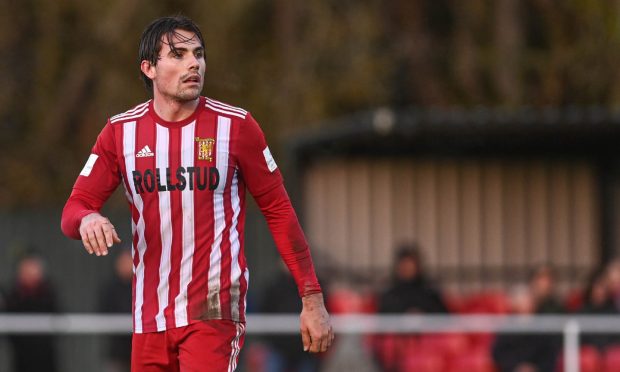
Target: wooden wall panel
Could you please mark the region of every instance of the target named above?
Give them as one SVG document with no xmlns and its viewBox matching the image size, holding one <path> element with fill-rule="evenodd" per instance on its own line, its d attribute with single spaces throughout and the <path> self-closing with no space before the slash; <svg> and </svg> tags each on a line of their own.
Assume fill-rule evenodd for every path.
<svg viewBox="0 0 620 372">
<path fill-rule="evenodd" d="M 504 191 L 503 204 L 503 216 L 502 223 L 504 227 L 503 241 L 505 252 L 504 261 L 515 266 L 517 270 L 523 272 L 527 264 L 526 233 L 526 223 L 525 206 L 526 202 L 525 179 L 525 166 L 519 162 L 506 164 L 503 168 L 503 175 L 502 173 Z"/>
<path fill-rule="evenodd" d="M 416 191 L 414 177 L 415 168 L 411 161 L 399 160 L 392 164 L 392 178 L 391 203 L 394 207 L 392 208 L 393 228 L 394 239 L 397 245 L 414 241 L 416 237 L 415 209 L 418 207 L 415 204 L 415 195 Z"/>
<path fill-rule="evenodd" d="M 325 203 L 325 199 L 327 195 L 327 191 L 324 186 L 324 180 L 326 173 L 324 168 L 317 165 L 307 169 L 304 175 L 303 188 L 304 215 L 305 217 L 304 223 L 305 231 L 309 243 L 314 249 L 322 254 L 326 254 L 325 243 L 325 235 L 324 227 L 326 226 L 325 219 L 323 215 L 328 209 Z"/>
<path fill-rule="evenodd" d="M 590 267 L 594 265 L 599 261 L 599 249 L 600 244 L 599 229 L 599 211 L 597 191 L 595 180 L 594 170 L 585 163 L 580 163 L 575 166 L 573 183 L 575 188 L 574 210 L 572 214 L 574 218 L 574 229 L 575 233 L 572 236 L 575 248 L 575 255 L 581 256 L 580 263 L 585 266 Z"/>
<path fill-rule="evenodd" d="M 482 277 L 479 267 L 482 260 L 483 251 L 482 246 L 482 223 L 481 186 L 482 168 L 478 162 L 468 161 L 461 165 L 460 169 L 462 174 L 461 178 L 460 197 L 462 201 L 462 206 L 459 217 L 462 255 L 461 264 L 465 271 L 475 273 L 475 276 L 469 278 L 467 287 L 473 290 L 479 290 L 482 286 Z"/>
<path fill-rule="evenodd" d="M 419 163 L 416 167 L 416 188 L 415 203 L 418 207 L 415 211 L 416 229 L 418 236 L 418 243 L 422 247 L 427 264 L 431 269 L 435 269 L 439 263 L 438 247 L 437 234 L 438 236 L 437 216 L 438 212 L 437 203 L 437 173 L 436 166 L 433 162 L 427 161 Z"/>
<path fill-rule="evenodd" d="M 373 248 L 371 240 L 372 233 L 371 229 L 373 216 L 370 202 L 370 169 L 369 162 L 365 161 L 353 161 L 348 164 L 349 186 L 349 231 L 351 235 L 350 240 L 350 252 L 355 252 L 349 264 L 353 269 L 370 269 L 372 262 L 372 250 Z"/>
<path fill-rule="evenodd" d="M 397 207 L 392 205 L 392 197 L 391 193 L 392 187 L 391 168 L 389 162 L 384 160 L 371 163 L 370 183 L 372 223 L 371 222 L 372 268 L 377 269 L 387 267 L 392 260 L 392 252 L 394 248 L 394 236 L 393 232 L 392 209 Z"/>
<path fill-rule="evenodd" d="M 443 161 L 438 164 L 437 199 L 438 220 L 437 227 L 437 244 L 440 262 L 440 266 L 457 267 L 461 259 L 460 250 L 459 211 L 461 207 L 458 196 L 459 182 L 458 167 L 456 163 L 452 161 Z"/>
<path fill-rule="evenodd" d="M 542 162 L 536 162 L 531 164 L 526 172 L 527 176 L 526 185 L 527 201 L 526 205 L 528 225 L 526 235 L 528 238 L 526 241 L 526 249 L 530 254 L 530 262 L 537 265 L 547 262 L 548 258 L 548 240 L 549 242 L 548 225 L 549 217 L 548 206 L 547 165 Z"/>
<path fill-rule="evenodd" d="M 550 172 L 549 209 L 550 214 L 549 225 L 550 238 L 549 236 L 550 253 L 549 260 L 556 265 L 563 266 L 569 266 L 573 258 L 570 255 L 570 245 L 571 247 L 570 234 L 569 217 L 571 204 L 569 190 L 569 169 L 567 165 L 563 164 L 559 164 L 552 167 Z"/>
<path fill-rule="evenodd" d="M 320 250 L 345 272 L 353 271 L 372 275 L 389 270 L 394 251 L 401 242 L 415 241 L 421 246 L 429 271 L 439 276 L 443 275 L 461 288 L 497 287 L 507 283 L 525 279 L 525 273 L 534 266 L 547 262 L 580 275 L 588 271 L 599 259 L 598 202 L 595 173 L 588 162 L 539 160 L 443 159 L 357 159 L 325 161 L 307 169 L 304 180 L 304 203 L 307 234 L 314 247 Z"/>
<path fill-rule="evenodd" d="M 488 164 L 483 168 L 482 189 L 483 227 L 482 247 L 483 255 L 481 265 L 490 269 L 499 268 L 504 262 L 504 250 L 503 239 L 505 227 L 503 223 L 503 200 L 504 194 L 502 178 L 502 165 L 495 161 Z M 486 284 L 492 288 L 496 288 L 500 286 L 503 278 L 496 276 L 488 276 L 483 278 Z"/>
<path fill-rule="evenodd" d="M 325 183 L 324 184 L 327 191 L 325 197 L 325 205 L 326 209 L 322 213 L 325 220 L 324 227 L 326 236 L 324 240 L 327 249 L 329 249 L 330 255 L 339 265 L 347 265 L 351 255 L 349 243 L 348 243 L 350 235 L 349 228 L 349 221 L 348 176 L 348 168 L 345 163 L 340 161 L 327 165 Z"/>
</svg>

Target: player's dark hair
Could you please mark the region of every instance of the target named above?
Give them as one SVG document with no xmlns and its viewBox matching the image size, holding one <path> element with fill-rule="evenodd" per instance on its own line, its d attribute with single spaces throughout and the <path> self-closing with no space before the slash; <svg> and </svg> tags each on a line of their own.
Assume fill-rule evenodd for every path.
<svg viewBox="0 0 620 372">
<path fill-rule="evenodd" d="M 198 38 L 203 48 L 205 44 L 203 37 L 199 28 L 192 20 L 187 17 L 180 15 L 164 17 L 155 20 L 145 29 L 140 39 L 138 60 L 139 64 L 144 60 L 149 61 L 152 65 L 156 66 L 162 46 L 162 37 L 165 36 L 166 43 L 170 46 L 171 50 L 175 51 L 176 47 L 173 41 L 174 36 L 184 39 L 176 30 L 182 30 L 194 33 Z M 141 77 L 148 91 L 152 93 L 153 85 L 152 80 L 141 71 Z"/>
</svg>

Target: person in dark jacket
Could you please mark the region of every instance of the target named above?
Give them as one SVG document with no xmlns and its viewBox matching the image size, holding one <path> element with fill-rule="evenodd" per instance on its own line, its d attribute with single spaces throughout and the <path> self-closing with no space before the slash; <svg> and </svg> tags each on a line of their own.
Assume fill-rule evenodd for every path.
<svg viewBox="0 0 620 372">
<path fill-rule="evenodd" d="M 549 265 L 540 265 L 533 270 L 529 277 L 529 286 L 535 302 L 535 312 L 539 314 L 550 314 L 565 313 L 564 308 L 558 298 L 555 291 L 556 287 L 555 274 L 554 269 Z"/>
<path fill-rule="evenodd" d="M 497 336 L 492 348 L 492 355 L 494 360 L 498 367 L 499 372 L 543 372 L 554 371 L 559 350 L 556 337 L 551 335 L 523 334 L 512 334 L 504 333 Z M 511 306 L 511 310 L 513 314 L 526 317 L 534 314 L 536 309 L 536 301 L 529 287 L 522 285 L 518 285 L 511 292 L 510 298 Z"/>
<path fill-rule="evenodd" d="M 303 351 L 301 340 L 297 335 L 271 335 L 264 338 L 269 347 L 266 370 L 272 372 L 310 372 L 319 370 L 320 359 L 315 355 Z M 301 309 L 297 287 L 292 276 L 283 265 L 280 265 L 278 272 L 271 282 L 267 285 L 259 306 L 259 311 L 269 314 L 284 314 L 299 313 Z"/>
<path fill-rule="evenodd" d="M 448 313 L 447 307 L 439 291 L 427 277 L 424 273 L 421 256 L 417 245 L 405 245 L 397 251 L 394 264 L 394 276 L 391 286 L 380 296 L 379 305 L 379 312 L 384 313 Z"/>
<path fill-rule="evenodd" d="M 612 298 L 607 278 L 607 273 L 605 268 L 601 268 L 596 270 L 590 275 L 584 295 L 584 302 L 582 307 L 579 312 L 585 315 L 617 315 L 618 311 Z M 583 344 L 593 346 L 602 351 L 609 345 L 618 341 L 617 336 L 609 334 L 591 334 L 585 333 L 582 337 Z"/>
<path fill-rule="evenodd" d="M 116 258 L 115 263 L 115 275 L 104 286 L 101 293 L 99 306 L 99 310 L 104 313 L 122 313 L 131 314 L 132 310 L 132 285 L 133 263 L 130 249 L 123 249 Z M 131 335 L 128 331 L 128 335 L 116 335 L 109 337 L 109 345 L 107 351 L 105 372 L 129 372 L 131 359 Z"/>
<path fill-rule="evenodd" d="M 57 311 L 57 304 L 55 292 L 51 283 L 46 276 L 44 263 L 41 258 L 33 254 L 29 254 L 20 260 L 17 267 L 17 273 L 14 284 L 8 292 L 6 299 L 6 311 L 14 313 L 52 313 Z M 57 370 L 54 342 L 54 337 L 46 335 L 15 335 L 9 337 L 9 341 L 12 346 L 14 372 L 38 372 L 42 371 L 53 372 Z"/>
</svg>

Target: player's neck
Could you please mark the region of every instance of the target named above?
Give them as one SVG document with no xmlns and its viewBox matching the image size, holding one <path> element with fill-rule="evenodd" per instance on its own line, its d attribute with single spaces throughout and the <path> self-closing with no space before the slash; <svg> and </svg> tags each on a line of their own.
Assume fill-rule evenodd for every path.
<svg viewBox="0 0 620 372">
<path fill-rule="evenodd" d="M 195 100 L 187 101 L 180 101 L 167 98 L 160 95 L 156 95 L 153 100 L 153 106 L 157 115 L 164 120 L 171 122 L 181 121 L 187 118 L 193 114 L 199 102 L 200 98 L 196 98 Z"/>
</svg>

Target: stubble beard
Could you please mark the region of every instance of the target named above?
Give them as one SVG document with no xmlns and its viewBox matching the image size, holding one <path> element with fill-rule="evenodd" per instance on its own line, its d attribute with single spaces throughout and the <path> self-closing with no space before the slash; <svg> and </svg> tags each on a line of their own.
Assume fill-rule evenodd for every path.
<svg viewBox="0 0 620 372">
<path fill-rule="evenodd" d="M 192 88 L 178 89 L 176 93 L 173 97 L 176 101 L 183 103 L 196 100 L 199 97 L 202 90 L 202 86 L 201 84 L 199 88 Z"/>
</svg>

